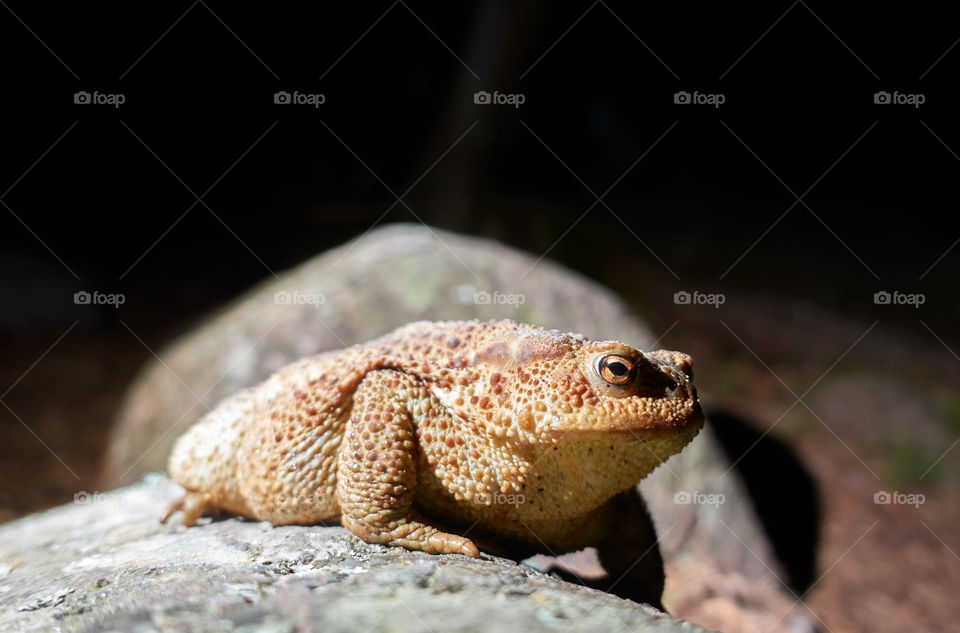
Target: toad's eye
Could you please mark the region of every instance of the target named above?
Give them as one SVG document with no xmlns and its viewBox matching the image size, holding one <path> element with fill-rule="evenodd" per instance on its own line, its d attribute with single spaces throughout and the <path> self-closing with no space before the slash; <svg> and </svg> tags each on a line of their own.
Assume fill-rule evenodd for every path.
<svg viewBox="0 0 960 633">
<path fill-rule="evenodd" d="M 630 382 L 634 376 L 635 362 L 629 358 L 615 354 L 608 354 L 597 358 L 595 362 L 595 368 L 598 374 L 607 382 L 614 385 L 624 385 Z"/>
</svg>

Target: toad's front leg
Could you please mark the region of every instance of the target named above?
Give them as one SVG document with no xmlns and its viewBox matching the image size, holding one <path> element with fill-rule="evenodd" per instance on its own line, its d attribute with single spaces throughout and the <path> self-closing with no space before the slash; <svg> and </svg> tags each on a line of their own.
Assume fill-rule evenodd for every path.
<svg viewBox="0 0 960 633">
<path fill-rule="evenodd" d="M 415 436 L 408 403 L 420 397 L 421 387 L 412 376 L 393 370 L 378 370 L 368 374 L 359 385 L 354 395 L 352 408 L 340 449 L 337 473 L 337 493 L 343 525 L 356 535 L 368 542 L 400 546 L 429 553 L 459 553 L 474 557 L 480 556 L 478 549 L 469 539 L 443 532 L 427 523 L 413 509 L 416 491 Z"/>
</svg>

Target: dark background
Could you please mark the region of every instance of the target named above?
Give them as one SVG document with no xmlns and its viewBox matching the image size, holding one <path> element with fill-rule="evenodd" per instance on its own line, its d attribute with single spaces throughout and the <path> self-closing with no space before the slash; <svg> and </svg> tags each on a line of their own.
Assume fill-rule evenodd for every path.
<svg viewBox="0 0 960 633">
<path fill-rule="evenodd" d="M 683 289 L 726 294 L 729 312 L 680 325 L 666 342 L 717 360 L 727 373 L 697 371 L 708 392 L 746 383 L 754 401 L 774 400 L 769 373 L 718 325 L 723 317 L 739 332 L 751 321 L 775 332 L 783 306 L 806 306 L 810 327 L 833 346 L 822 363 L 794 350 L 774 364 L 774 345 L 757 347 L 781 374 L 795 367 L 808 385 L 873 321 L 889 342 L 892 383 L 911 377 L 943 392 L 955 391 L 960 345 L 956 283 L 960 260 L 956 181 L 960 171 L 957 80 L 960 30 L 947 5 L 799 2 L 729 5 L 721 3 L 531 2 L 274 4 L 243 6 L 215 1 L 150 5 L 105 3 L 58 6 L 4 0 L 0 10 L 3 121 L 0 134 L 0 414 L 0 520 L 67 501 L 77 488 L 92 488 L 113 412 L 136 369 L 178 334 L 254 283 L 385 222 L 417 222 L 492 238 L 559 261 L 617 290 L 661 333 L 677 316 L 671 293 Z M 833 437 L 781 437 L 812 464 L 823 494 L 858 466 L 847 453 L 816 463 L 818 442 L 837 447 Z M 898 621 L 884 614 L 845 621 L 843 593 L 828 582 L 815 605 L 837 631 Z M 959 541 L 946 514 L 940 524 L 926 518 L 927 561 L 952 561 Z M 830 524 L 847 525 L 849 516 L 832 514 L 827 500 L 827 569 L 862 529 L 831 536 Z M 951 442 L 933 434 L 928 454 L 899 456 L 912 482 Z M 81 290 L 124 294 L 122 308 L 76 306 L 72 295 Z M 879 290 L 924 294 L 922 309 L 874 304 Z M 523 94 L 522 106 L 474 104 L 477 90 Z M 277 91 L 324 94 L 321 107 L 273 103 Z M 123 94 L 121 107 L 73 103 L 77 91 Z M 721 107 L 674 103 L 677 91 L 723 94 Z M 921 107 L 873 103 L 877 91 L 924 95 Z M 866 586 L 875 570 L 861 567 L 846 574 L 844 587 Z M 945 429 L 960 434 L 960 404 L 950 400 Z M 882 450 L 852 434 L 844 436 L 859 453 L 881 455 Z M 877 560 L 902 543 L 894 532 L 870 554 Z M 960 499 L 952 482 L 940 499 Z M 892 572 L 888 594 L 902 598 Z M 839 324 L 852 324 L 854 335 L 841 337 Z M 775 503 L 771 514 L 795 520 Z M 722 356 L 734 349 L 741 365 Z"/>
<path fill-rule="evenodd" d="M 1 238 L 6 257 L 29 259 L 31 266 L 7 266 L 3 277 L 25 275 L 32 266 L 54 266 L 51 282 L 126 293 L 128 311 L 163 312 L 172 325 L 260 279 L 382 222 L 415 221 L 496 237 L 541 254 L 596 201 L 578 177 L 599 195 L 649 150 L 605 199 L 612 212 L 598 204 L 551 250 L 549 255 L 611 283 L 619 268 L 654 261 L 635 233 L 682 279 L 703 279 L 715 287 L 773 283 L 831 305 L 880 287 L 927 292 L 946 322 L 956 321 L 958 305 L 947 292 L 960 252 L 954 249 L 922 280 L 917 279 L 960 237 L 951 227 L 958 159 L 955 81 L 960 55 L 947 52 L 960 34 L 941 6 L 881 9 L 871 3 L 836 6 L 808 3 L 743 6 L 685 3 L 643 8 L 630 3 L 428 3 L 243 8 L 206 3 L 131 8 L 123 5 L 57 7 L 12 2 L 2 21 L 6 122 L 3 129 Z M 523 93 L 523 106 L 473 106 L 472 95 L 477 90 Z M 273 104 L 277 90 L 325 94 L 321 108 Z M 676 90 L 724 94 L 721 108 L 672 103 Z M 77 90 L 124 94 L 122 107 L 73 104 Z M 878 90 L 924 94 L 922 107 L 873 104 Z M 797 204 L 722 281 L 718 279 L 797 199 L 814 183 L 805 205 Z M 476 121 L 476 125 L 404 199 L 383 215 L 407 188 Z M 7 319 L 27 320 L 23 307 L 7 305 Z"/>
</svg>

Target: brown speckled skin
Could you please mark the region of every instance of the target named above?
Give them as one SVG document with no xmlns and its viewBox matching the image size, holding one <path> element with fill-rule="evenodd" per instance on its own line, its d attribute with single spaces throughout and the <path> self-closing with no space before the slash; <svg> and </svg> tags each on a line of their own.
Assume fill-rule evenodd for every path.
<svg viewBox="0 0 960 633">
<path fill-rule="evenodd" d="M 473 541 L 454 532 L 522 548 L 559 553 L 597 545 L 602 557 L 614 558 L 610 544 L 622 550 L 635 531 L 650 525 L 634 484 L 695 437 L 703 420 L 693 384 L 690 358 L 678 352 L 641 352 L 618 342 L 589 342 L 582 337 L 509 321 L 475 322 L 414 322 L 370 343 L 298 360 L 256 387 L 225 400 L 179 439 L 169 461 L 169 473 L 189 494 L 170 510 L 184 509 L 184 523 L 191 525 L 207 506 L 279 524 L 312 524 L 337 519 L 361 539 L 436 553 L 479 554 Z M 636 364 L 627 384 L 615 385 L 600 376 L 594 360 L 615 353 Z M 631 525 L 615 525 L 626 516 Z M 655 541 L 647 534 L 643 547 Z"/>
</svg>

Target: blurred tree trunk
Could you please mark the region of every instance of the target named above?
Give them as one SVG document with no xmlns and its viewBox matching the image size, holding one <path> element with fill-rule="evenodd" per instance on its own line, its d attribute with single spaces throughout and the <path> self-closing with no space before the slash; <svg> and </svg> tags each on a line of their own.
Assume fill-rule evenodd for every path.
<svg viewBox="0 0 960 633">
<path fill-rule="evenodd" d="M 488 186 L 489 157 L 506 115 L 512 113 L 510 106 L 486 106 L 474 104 L 473 95 L 480 90 L 518 93 L 519 77 L 533 60 L 529 58 L 531 46 L 540 27 L 545 3 L 541 0 L 484 0 L 479 4 L 463 60 L 473 72 L 461 66 L 432 137 L 426 146 L 426 152 L 416 176 L 424 172 L 475 122 L 480 121 L 434 168 L 419 187 L 425 219 L 448 228 L 464 230 L 469 225 L 468 220 Z"/>
</svg>

